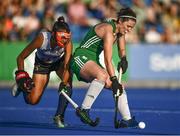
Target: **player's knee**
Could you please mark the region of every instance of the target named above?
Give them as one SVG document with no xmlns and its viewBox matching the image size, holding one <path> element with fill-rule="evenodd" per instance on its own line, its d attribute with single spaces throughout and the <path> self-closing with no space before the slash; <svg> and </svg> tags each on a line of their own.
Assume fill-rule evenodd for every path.
<svg viewBox="0 0 180 136">
<path fill-rule="evenodd" d="M 105 84 L 105 88 L 110 89 L 112 84 L 110 82 L 106 82 Z"/>
<path fill-rule="evenodd" d="M 97 79 L 102 81 L 106 82 L 106 81 L 108 77 L 107 73 L 103 72 L 101 73 L 99 73 L 97 77 Z"/>
<path fill-rule="evenodd" d="M 33 105 L 35 105 L 39 103 L 39 99 L 41 98 L 38 97 L 29 97 L 28 100 L 28 104 Z"/>
<path fill-rule="evenodd" d="M 39 103 L 39 100 L 32 100 L 32 102 L 31 100 L 29 104 L 34 105 L 35 105 Z"/>
<path fill-rule="evenodd" d="M 112 81 L 108 78 L 105 83 L 105 88 L 110 89 L 111 89 L 112 85 Z"/>
</svg>

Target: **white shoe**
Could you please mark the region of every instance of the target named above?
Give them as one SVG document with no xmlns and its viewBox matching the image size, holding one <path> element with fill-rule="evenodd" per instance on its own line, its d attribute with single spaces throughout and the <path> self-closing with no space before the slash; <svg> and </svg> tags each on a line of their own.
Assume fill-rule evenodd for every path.
<svg viewBox="0 0 180 136">
<path fill-rule="evenodd" d="M 60 115 L 58 115 L 53 118 L 54 122 L 57 126 L 57 127 L 62 128 L 66 127 L 68 125 L 64 124 L 64 118 Z"/>
<path fill-rule="evenodd" d="M 20 93 L 21 91 L 18 87 L 16 83 L 15 83 L 12 88 L 11 93 L 13 97 L 17 97 Z"/>
</svg>

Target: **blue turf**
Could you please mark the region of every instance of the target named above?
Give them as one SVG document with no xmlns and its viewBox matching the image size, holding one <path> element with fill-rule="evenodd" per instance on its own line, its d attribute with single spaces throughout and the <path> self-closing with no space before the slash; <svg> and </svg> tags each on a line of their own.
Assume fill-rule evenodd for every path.
<svg viewBox="0 0 180 136">
<path fill-rule="evenodd" d="M 129 103 L 132 114 L 136 116 L 137 120 L 145 121 L 147 127 L 143 130 L 137 129 L 114 129 L 113 124 L 114 108 L 114 104 L 111 92 L 107 90 L 104 90 L 97 99 L 95 103 L 92 108 L 91 115 L 94 119 L 98 115 L 101 119 L 100 124 L 96 127 L 92 127 L 82 124 L 76 115 L 73 108 L 69 105 L 66 113 L 65 120 L 69 125 L 68 127 L 63 129 L 57 128 L 53 123 L 52 119 L 55 112 L 58 100 L 58 96 L 55 89 L 46 89 L 46 90 L 39 104 L 34 106 L 29 105 L 25 104 L 23 99 L 22 94 L 17 98 L 13 98 L 10 93 L 10 89 L 4 88 L 0 88 L 0 135 L 14 134 L 19 135 L 25 134 L 29 134 L 48 135 L 48 134 L 69 135 L 73 134 L 80 135 L 93 135 L 101 135 L 126 134 L 131 135 L 142 134 L 146 135 L 163 134 L 180 134 L 180 90 L 162 89 L 126 89 L 128 95 Z M 74 89 L 73 95 L 73 99 L 80 105 L 83 99 L 87 89 Z"/>
</svg>

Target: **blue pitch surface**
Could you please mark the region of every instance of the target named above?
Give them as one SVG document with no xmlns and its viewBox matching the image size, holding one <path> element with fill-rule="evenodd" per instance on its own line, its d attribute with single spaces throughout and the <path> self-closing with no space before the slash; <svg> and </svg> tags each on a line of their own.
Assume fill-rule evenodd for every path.
<svg viewBox="0 0 180 136">
<path fill-rule="evenodd" d="M 91 113 L 92 118 L 95 118 L 97 116 L 101 118 L 100 123 L 97 127 L 91 127 L 83 124 L 76 115 L 74 110 L 70 104 L 67 109 L 65 118 L 65 122 L 68 123 L 68 127 L 64 128 L 57 128 L 53 123 L 52 117 L 55 113 L 58 101 L 58 95 L 56 89 L 46 89 L 43 95 L 39 104 L 33 106 L 25 104 L 22 94 L 16 98 L 12 97 L 10 92 L 10 88 L 0 88 L 0 135 L 25 135 L 29 134 L 44 135 L 83 135 L 121 135 L 125 134 L 132 135 L 153 135 L 180 134 L 180 90 L 176 89 L 173 90 L 169 89 L 138 89 L 128 88 L 126 89 L 128 96 L 129 104 L 131 111 L 132 115 L 134 115 L 138 121 L 144 121 L 146 124 L 146 128 L 142 130 L 140 129 L 115 129 L 113 125 L 114 108 L 114 104 L 111 91 L 104 90 L 97 99 L 92 108 Z M 73 94 L 72 98 L 80 105 L 87 90 L 82 88 L 80 89 L 75 88 Z"/>
</svg>

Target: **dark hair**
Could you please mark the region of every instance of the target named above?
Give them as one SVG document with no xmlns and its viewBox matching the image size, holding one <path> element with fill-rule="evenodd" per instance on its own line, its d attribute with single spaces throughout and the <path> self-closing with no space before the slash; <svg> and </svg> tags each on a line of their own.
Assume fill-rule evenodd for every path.
<svg viewBox="0 0 180 136">
<path fill-rule="evenodd" d="M 119 22 L 119 19 L 123 19 L 123 21 L 128 21 L 126 20 L 132 19 L 136 21 L 136 14 L 131 8 L 127 7 L 128 8 L 124 8 L 120 9 L 121 10 L 117 13 L 118 19 Z"/>
<path fill-rule="evenodd" d="M 70 31 L 69 26 L 65 21 L 64 17 L 62 16 L 60 16 L 60 18 L 59 16 L 57 20 L 54 24 L 52 30 L 54 32 L 62 30 L 66 30 L 69 34 Z"/>
</svg>

